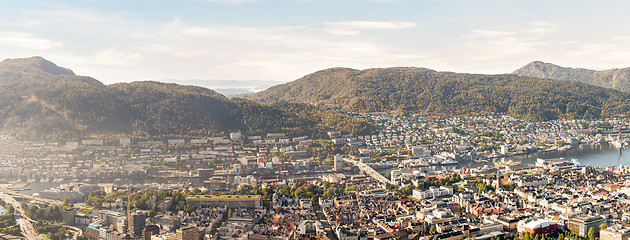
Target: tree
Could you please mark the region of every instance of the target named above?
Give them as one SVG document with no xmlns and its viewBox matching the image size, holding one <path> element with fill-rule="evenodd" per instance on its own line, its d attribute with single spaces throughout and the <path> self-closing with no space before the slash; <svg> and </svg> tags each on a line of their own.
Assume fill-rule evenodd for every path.
<svg viewBox="0 0 630 240">
<path fill-rule="evenodd" d="M 434 234 L 436 232 L 436 228 L 435 225 L 432 225 L 430 229 L 429 228 L 429 233 L 432 234 Z"/>
<path fill-rule="evenodd" d="M 158 204 L 154 204 L 152 208 L 149 212 L 148 216 L 150 217 L 154 217 L 158 215 L 160 210 L 160 207 L 159 209 Z"/>
<path fill-rule="evenodd" d="M 605 223 L 602 223 L 599 227 L 600 230 L 603 230 L 607 228 L 609 226 Z"/>
<path fill-rule="evenodd" d="M 73 205 L 69 200 L 68 198 L 64 198 L 62 202 L 62 206 L 65 210 L 66 209 L 73 207 Z"/>
<path fill-rule="evenodd" d="M 596 229 L 592 227 L 590 228 L 589 229 L 589 230 L 587 234 L 587 238 L 591 240 L 596 240 L 597 238 L 598 233 Z"/>
</svg>

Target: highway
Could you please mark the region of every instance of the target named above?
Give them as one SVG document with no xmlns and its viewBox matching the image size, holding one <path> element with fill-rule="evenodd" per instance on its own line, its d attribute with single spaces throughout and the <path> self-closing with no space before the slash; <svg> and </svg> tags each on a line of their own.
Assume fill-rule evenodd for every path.
<svg viewBox="0 0 630 240">
<path fill-rule="evenodd" d="M 51 205 L 61 205 L 62 203 L 62 201 L 51 199 L 36 197 L 28 195 L 21 194 L 14 191 L 8 190 L 4 191 L 4 193 L 14 197 L 28 199 L 33 200 L 37 202 L 46 204 Z"/>
<path fill-rule="evenodd" d="M 6 202 L 12 204 L 16 210 L 15 218 L 19 225 L 22 232 L 26 239 L 31 239 L 44 240 L 41 236 L 37 234 L 32 225 L 31 222 L 35 222 L 34 220 L 30 219 L 25 215 L 20 203 L 15 199 L 15 197 L 33 200 L 40 203 L 52 205 L 61 205 L 62 201 L 55 200 L 36 197 L 17 193 L 9 190 L 3 189 L 0 194 L 0 198 Z M 81 229 L 73 226 L 63 225 L 67 227 L 74 240 L 83 233 Z"/>
<path fill-rule="evenodd" d="M 72 235 L 72 239 L 76 239 L 83 234 L 83 232 L 80 228 L 72 226 L 67 225 L 63 225 L 67 227 L 71 235 Z"/>
<path fill-rule="evenodd" d="M 43 238 L 37 234 L 29 219 L 25 215 L 24 211 L 21 207 L 20 203 L 16 201 L 13 197 L 1 191 L 0 197 L 4 202 L 12 204 L 15 210 L 15 220 L 20 226 L 22 233 L 26 239 L 33 240 L 43 240 Z"/>
<path fill-rule="evenodd" d="M 343 160 L 346 162 L 358 167 L 360 170 L 364 172 L 369 176 L 380 182 L 384 183 L 391 184 L 391 181 L 379 173 L 368 165 L 355 160 L 344 158 Z"/>
</svg>

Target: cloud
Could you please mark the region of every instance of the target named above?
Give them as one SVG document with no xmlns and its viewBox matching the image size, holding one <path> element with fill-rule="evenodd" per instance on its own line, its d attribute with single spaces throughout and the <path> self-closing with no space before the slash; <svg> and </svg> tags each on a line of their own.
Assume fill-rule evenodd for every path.
<svg viewBox="0 0 630 240">
<path fill-rule="evenodd" d="M 503 31 L 492 30 L 482 29 L 474 29 L 465 34 L 463 37 L 470 39 L 491 39 L 502 38 L 513 37 L 519 34 L 515 32 Z"/>
<path fill-rule="evenodd" d="M 327 26 L 323 30 L 332 34 L 341 35 L 356 35 L 360 34 L 364 30 L 396 30 L 416 27 L 416 23 L 411 22 L 399 21 L 388 22 L 378 21 L 343 21 L 341 22 L 329 22 L 323 23 Z"/>
<path fill-rule="evenodd" d="M 18 32 L 0 32 L 0 46 L 9 47 L 22 48 L 40 50 L 55 48 L 63 45 L 62 43 L 43 38 L 30 33 Z"/>
</svg>

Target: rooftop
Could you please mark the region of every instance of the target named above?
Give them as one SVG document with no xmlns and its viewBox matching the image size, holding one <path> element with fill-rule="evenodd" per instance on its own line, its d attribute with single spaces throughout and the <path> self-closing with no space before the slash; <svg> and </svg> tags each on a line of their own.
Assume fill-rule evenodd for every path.
<svg viewBox="0 0 630 240">
<path fill-rule="evenodd" d="M 205 200 L 214 199 L 223 199 L 227 200 L 232 199 L 262 199 L 262 195 L 195 195 L 193 196 L 188 196 L 187 199 L 203 199 L 201 200 L 207 199 Z"/>
</svg>

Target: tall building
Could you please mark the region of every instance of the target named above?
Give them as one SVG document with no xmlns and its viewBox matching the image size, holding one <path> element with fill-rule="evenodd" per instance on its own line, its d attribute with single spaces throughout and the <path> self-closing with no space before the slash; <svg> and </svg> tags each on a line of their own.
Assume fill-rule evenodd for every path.
<svg viewBox="0 0 630 240">
<path fill-rule="evenodd" d="M 585 237 L 588 233 L 589 229 L 592 228 L 598 229 L 600 225 L 606 222 L 606 220 L 602 218 L 597 216 L 585 215 L 581 215 L 570 219 L 567 224 L 567 228 L 573 233 L 577 234 L 582 237 Z"/>
<path fill-rule="evenodd" d="M 77 211 L 75 208 L 70 208 L 68 209 L 62 210 L 62 222 L 67 225 L 74 226 L 75 224 L 75 218 Z"/>
<path fill-rule="evenodd" d="M 392 170 L 390 173 L 390 181 L 395 185 L 402 185 L 399 183 L 402 179 L 402 171 L 399 169 L 395 169 L 397 170 Z"/>
<path fill-rule="evenodd" d="M 177 240 L 199 240 L 199 230 L 194 226 L 186 226 L 188 227 L 183 227 L 179 229 L 176 230 Z"/>
<path fill-rule="evenodd" d="M 160 228 L 156 225 L 147 225 L 143 230 L 143 235 L 142 239 L 147 240 L 151 240 L 152 236 L 157 235 L 159 235 L 159 230 Z"/>
<path fill-rule="evenodd" d="M 131 235 L 135 238 L 140 238 L 143 234 L 143 230 L 146 225 L 147 212 L 137 211 L 133 213 L 132 213 L 130 219 L 131 217 L 131 221 L 129 224 L 129 228 L 128 226 Z"/>
<path fill-rule="evenodd" d="M 334 158 L 334 170 L 338 172 L 343 171 L 343 156 L 339 154 L 336 154 Z"/>
</svg>

